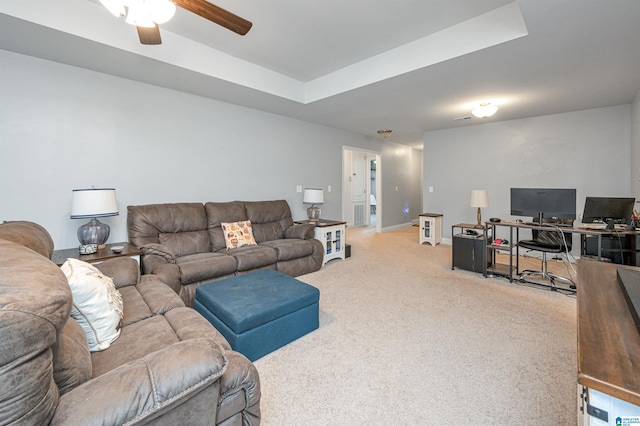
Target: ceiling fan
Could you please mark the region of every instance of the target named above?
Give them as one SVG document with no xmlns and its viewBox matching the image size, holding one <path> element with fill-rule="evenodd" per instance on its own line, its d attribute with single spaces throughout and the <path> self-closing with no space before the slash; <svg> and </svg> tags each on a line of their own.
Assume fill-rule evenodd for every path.
<svg viewBox="0 0 640 426">
<path fill-rule="evenodd" d="M 173 17 L 177 6 L 189 11 L 232 31 L 240 35 L 244 35 L 252 28 L 252 23 L 205 0 L 99 0 L 115 17 L 126 16 L 126 22 L 136 26 L 141 44 L 149 45 L 158 45 L 162 43 L 158 25 L 167 22 Z"/>
</svg>

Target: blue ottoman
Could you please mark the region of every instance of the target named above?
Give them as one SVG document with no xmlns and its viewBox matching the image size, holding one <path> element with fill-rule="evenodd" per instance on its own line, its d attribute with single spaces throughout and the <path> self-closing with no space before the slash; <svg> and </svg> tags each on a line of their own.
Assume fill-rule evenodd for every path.
<svg viewBox="0 0 640 426">
<path fill-rule="evenodd" d="M 319 290 L 292 277 L 273 270 L 261 270 L 256 272 L 245 274 L 199 286 L 196 290 L 194 308 L 202 315 L 219 331 L 223 334 L 233 349 L 245 355 L 249 360 L 253 361 L 318 328 L 319 324 Z"/>
</svg>

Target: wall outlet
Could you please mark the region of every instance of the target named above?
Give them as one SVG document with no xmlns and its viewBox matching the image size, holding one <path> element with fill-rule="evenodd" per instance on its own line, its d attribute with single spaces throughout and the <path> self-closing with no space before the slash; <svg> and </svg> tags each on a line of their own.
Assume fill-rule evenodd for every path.
<svg viewBox="0 0 640 426">
<path fill-rule="evenodd" d="M 297 193 L 301 193 L 302 191 L 302 187 L 301 185 L 297 185 L 296 187 L 296 191 Z"/>
<path fill-rule="evenodd" d="M 327 193 L 328 191 L 329 193 L 333 190 L 332 189 L 331 185 L 328 185 L 327 189 Z"/>
</svg>

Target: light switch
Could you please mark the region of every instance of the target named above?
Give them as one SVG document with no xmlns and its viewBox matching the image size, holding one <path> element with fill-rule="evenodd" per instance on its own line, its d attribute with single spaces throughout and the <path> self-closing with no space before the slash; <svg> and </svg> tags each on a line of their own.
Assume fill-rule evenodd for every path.
<svg viewBox="0 0 640 426">
<path fill-rule="evenodd" d="M 429 186 L 429 192 L 432 193 L 434 192 L 434 188 L 433 186 Z"/>
<path fill-rule="evenodd" d="M 327 191 L 330 192 L 332 191 L 332 189 L 331 185 L 328 185 Z"/>
<path fill-rule="evenodd" d="M 297 185 L 296 187 L 296 191 L 297 193 L 301 193 L 302 191 L 302 187 L 301 185 Z"/>
</svg>

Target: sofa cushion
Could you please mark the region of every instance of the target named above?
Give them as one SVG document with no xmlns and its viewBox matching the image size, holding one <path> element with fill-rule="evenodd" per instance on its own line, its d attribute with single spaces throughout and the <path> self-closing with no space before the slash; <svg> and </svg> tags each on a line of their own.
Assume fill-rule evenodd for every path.
<svg viewBox="0 0 640 426">
<path fill-rule="evenodd" d="M 236 272 L 237 263 L 235 258 L 225 253 L 201 253 L 188 256 L 184 256 L 177 259 L 177 263 L 180 270 L 180 280 L 183 285 L 210 279 Z"/>
<path fill-rule="evenodd" d="M 252 230 L 252 225 L 250 221 L 239 221 L 230 223 L 224 222 L 221 223 L 222 230 L 225 237 L 225 244 L 227 249 L 236 248 L 251 245 L 256 245 Z"/>
<path fill-rule="evenodd" d="M 226 247 L 225 238 L 221 226 L 222 222 L 234 222 L 247 220 L 245 208 L 245 203 L 240 201 L 235 201 L 231 202 L 224 202 L 220 203 L 214 202 L 206 202 L 205 209 L 207 220 L 207 227 L 212 247 L 212 251 L 217 251 Z"/>
<path fill-rule="evenodd" d="M 138 247 L 151 243 L 160 243 L 159 234 L 168 234 L 207 230 L 207 219 L 203 204 L 199 203 L 168 203 L 166 204 L 157 204 L 134 206 L 128 206 L 128 210 L 127 223 L 130 242 Z M 185 246 L 190 246 L 187 242 Z"/>
<path fill-rule="evenodd" d="M 264 267 L 275 265 L 277 261 L 277 256 L 276 252 L 273 248 L 262 245 L 255 246 L 247 246 L 229 250 L 225 252 L 234 257 L 236 261 L 236 270 L 239 272 L 247 271 Z"/>
<path fill-rule="evenodd" d="M 280 261 L 295 259 L 308 256 L 313 253 L 313 246 L 311 242 L 307 240 L 291 239 L 280 239 L 278 240 L 274 240 L 261 243 L 261 245 L 273 248 L 276 252 L 277 260 Z"/>
<path fill-rule="evenodd" d="M 53 253 L 54 245 L 52 238 L 46 229 L 40 225 L 29 221 L 10 221 L 0 224 L 0 239 L 8 240 L 18 243 L 31 249 L 50 259 Z"/>
<path fill-rule="evenodd" d="M 121 337 L 113 343 L 111 348 L 106 351 L 92 353 L 93 371 L 93 377 L 97 377 L 122 365 L 139 359 L 150 353 L 161 350 L 178 342 L 203 337 L 213 339 L 223 348 L 230 348 L 225 339 L 201 316 L 194 309 L 183 307 L 178 307 L 167 312 L 163 315 L 156 315 L 139 322 L 123 327 Z M 112 356 L 116 353 L 117 357 Z"/>
<path fill-rule="evenodd" d="M 159 233 L 159 239 L 160 243 L 165 246 L 178 256 L 183 256 L 210 251 L 210 242 L 208 233 L 206 229 L 202 229 L 204 230 L 169 233 Z"/>
<path fill-rule="evenodd" d="M 284 238 L 284 233 L 286 229 L 293 225 L 292 215 L 287 201 L 283 200 L 275 200 L 271 201 L 261 201 L 245 202 L 245 206 L 247 219 L 251 221 L 253 226 L 254 237 L 258 243 Z"/>
<path fill-rule="evenodd" d="M 61 395 L 62 395 L 72 390 L 92 377 L 91 357 L 88 345 L 87 339 L 82 328 L 77 321 L 70 317 L 67 321 L 55 344 L 52 348 L 53 352 L 53 375 Z"/>
<path fill-rule="evenodd" d="M 67 278 L 73 297 L 73 306 L 71 312 L 71 316 L 78 321 L 85 333 L 91 351 L 99 351 L 107 349 L 113 341 L 117 339 L 120 333 L 120 323 L 123 311 L 123 307 L 121 295 L 115 288 L 112 279 L 104 275 L 94 266 L 77 259 L 70 258 L 60 267 Z"/>
</svg>

